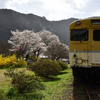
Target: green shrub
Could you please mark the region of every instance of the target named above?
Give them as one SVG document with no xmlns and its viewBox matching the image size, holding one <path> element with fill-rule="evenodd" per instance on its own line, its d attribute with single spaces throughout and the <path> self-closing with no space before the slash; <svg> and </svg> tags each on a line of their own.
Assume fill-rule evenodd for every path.
<svg viewBox="0 0 100 100">
<path fill-rule="evenodd" d="M 4 75 L 12 78 L 14 76 L 15 72 L 15 68 L 11 66 L 11 67 L 5 70 L 8 71 L 4 73 Z"/>
<path fill-rule="evenodd" d="M 7 100 L 6 95 L 3 89 L 0 89 L 0 100 Z"/>
<path fill-rule="evenodd" d="M 57 61 L 60 66 L 62 69 L 63 70 L 67 69 L 68 67 L 68 65 L 64 62 L 60 60 Z"/>
<path fill-rule="evenodd" d="M 12 78 L 11 81 L 11 83 L 13 87 L 16 91 L 14 92 L 22 94 L 25 93 L 29 93 L 36 92 L 36 90 L 44 89 L 44 85 L 40 82 L 42 81 L 40 77 L 39 76 L 31 75 L 27 75 L 25 74 L 25 70 L 23 71 L 16 72 L 15 70 L 11 68 L 8 72 L 7 70 L 7 74 L 6 72 L 5 75 Z M 12 88 L 11 91 L 8 93 L 11 94 L 12 92 Z"/>
<path fill-rule="evenodd" d="M 36 72 L 34 73 L 40 75 L 38 76 L 48 77 L 48 75 L 54 75 L 55 76 L 59 74 L 61 70 L 61 69 L 58 63 L 55 61 L 48 59 L 42 59 L 44 60 L 40 60 L 34 63 L 30 63 L 28 67 L 29 69 L 30 70 Z"/>
<path fill-rule="evenodd" d="M 10 88 L 8 92 L 7 91 L 7 96 L 12 96 L 13 95 L 14 96 L 15 95 L 14 91 L 15 93 L 15 89 L 14 88 Z"/>
</svg>

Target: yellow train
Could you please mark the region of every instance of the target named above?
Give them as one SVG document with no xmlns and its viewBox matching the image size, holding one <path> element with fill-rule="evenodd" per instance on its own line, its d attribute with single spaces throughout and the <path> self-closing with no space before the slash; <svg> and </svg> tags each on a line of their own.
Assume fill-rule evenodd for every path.
<svg viewBox="0 0 100 100">
<path fill-rule="evenodd" d="M 69 37 L 70 35 L 69 44 L 69 53 L 70 65 L 73 71 L 74 78 L 75 77 L 77 77 L 79 75 L 84 77 L 90 80 L 95 80 L 99 81 L 100 79 L 100 18 L 88 18 L 86 19 L 78 20 L 70 24 L 70 33 Z"/>
</svg>

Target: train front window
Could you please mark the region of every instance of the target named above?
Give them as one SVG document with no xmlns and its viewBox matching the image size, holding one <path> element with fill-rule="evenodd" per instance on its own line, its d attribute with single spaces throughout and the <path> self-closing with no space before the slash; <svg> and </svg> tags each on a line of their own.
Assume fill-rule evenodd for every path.
<svg viewBox="0 0 100 100">
<path fill-rule="evenodd" d="M 94 30 L 93 33 L 93 40 L 96 41 L 100 41 L 100 30 Z"/>
<path fill-rule="evenodd" d="M 73 30 L 71 31 L 70 40 L 73 41 L 87 41 L 88 39 L 88 30 Z"/>
<path fill-rule="evenodd" d="M 100 20 L 91 20 L 91 24 L 94 25 L 100 25 Z"/>
</svg>

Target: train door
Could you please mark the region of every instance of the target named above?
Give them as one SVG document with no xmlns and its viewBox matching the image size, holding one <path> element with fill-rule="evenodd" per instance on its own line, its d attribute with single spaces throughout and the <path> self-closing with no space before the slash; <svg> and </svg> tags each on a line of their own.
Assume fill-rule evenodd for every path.
<svg viewBox="0 0 100 100">
<path fill-rule="evenodd" d="M 70 52 L 70 56 L 73 58 L 71 58 L 72 62 L 71 65 L 76 65 L 82 67 L 84 66 L 87 67 L 88 54 L 87 56 L 88 52 L 87 54 L 88 50 L 88 41 L 89 37 L 88 39 L 89 35 L 88 37 L 89 33 L 88 35 L 88 30 L 72 30 L 71 32 L 71 36 L 70 41 L 71 39 L 70 44 L 70 51 L 74 51 L 71 53 Z"/>
<path fill-rule="evenodd" d="M 92 43 L 91 48 L 92 52 L 91 50 L 92 56 L 92 66 L 96 64 L 96 65 L 100 64 L 100 29 L 92 29 Z"/>
</svg>

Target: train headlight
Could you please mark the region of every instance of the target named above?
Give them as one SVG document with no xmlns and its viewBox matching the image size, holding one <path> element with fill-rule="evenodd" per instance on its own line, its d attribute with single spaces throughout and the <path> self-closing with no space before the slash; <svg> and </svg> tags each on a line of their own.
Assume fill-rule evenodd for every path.
<svg viewBox="0 0 100 100">
<path fill-rule="evenodd" d="M 76 21 L 76 25 L 80 25 L 82 23 L 80 21 Z"/>
</svg>

